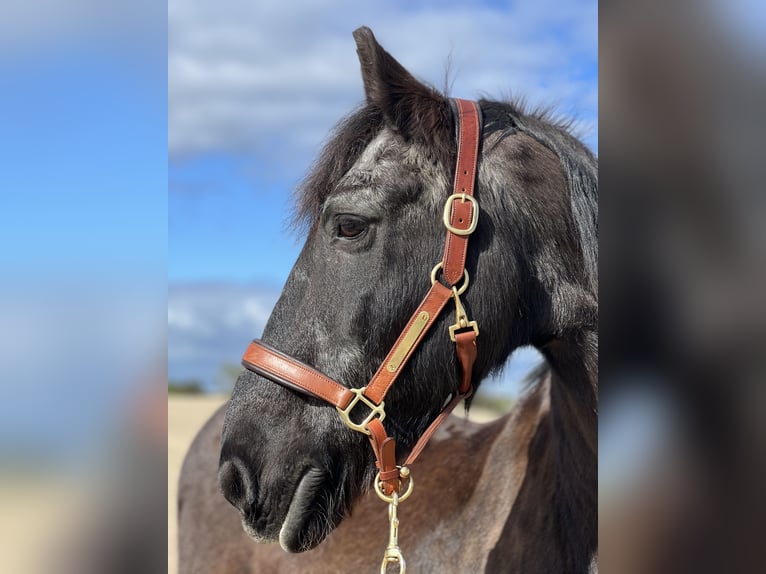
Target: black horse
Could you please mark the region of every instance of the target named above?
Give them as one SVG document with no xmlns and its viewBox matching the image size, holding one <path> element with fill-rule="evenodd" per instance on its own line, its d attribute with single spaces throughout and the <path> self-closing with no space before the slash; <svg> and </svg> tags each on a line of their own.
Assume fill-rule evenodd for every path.
<svg viewBox="0 0 766 574">
<path fill-rule="evenodd" d="M 473 372 L 474 386 L 503 364 L 516 347 L 532 344 L 546 357 L 548 367 L 536 376 L 515 412 L 486 428 L 452 421 L 412 470 L 422 481 L 402 510 L 402 545 L 415 572 L 585 572 L 594 563 L 597 544 L 597 160 L 589 150 L 546 114 L 526 112 L 516 104 L 481 100 L 483 128 L 476 193 L 482 211 L 465 263 L 472 281 L 463 302 L 481 329 Z M 429 272 L 441 257 L 444 238 L 441 210 L 451 190 L 456 154 L 455 123 L 447 97 L 415 79 L 377 43 L 369 28 L 355 31 L 367 102 L 340 124 L 299 191 L 298 217 L 308 231 L 308 238 L 264 331 L 263 340 L 349 387 L 361 387 L 371 378 L 429 286 Z M 366 494 L 374 476 L 374 458 L 366 437 L 345 427 L 334 408 L 246 371 L 239 377 L 224 417 L 220 456 L 220 489 L 238 512 L 223 508 L 214 492 L 212 446 L 221 431 L 222 412 L 215 416 L 196 440 L 185 463 L 180 486 L 180 572 L 376 571 L 379 557 L 369 549 L 385 545 L 387 525 L 371 518 Z M 458 386 L 460 374 L 447 330 L 452 318 L 445 314 L 429 332 L 386 398 L 386 427 L 404 456 Z M 278 542 L 290 555 L 275 547 L 248 543 L 237 522 L 256 542 Z M 369 529 L 379 527 L 375 542 L 367 542 Z"/>
</svg>

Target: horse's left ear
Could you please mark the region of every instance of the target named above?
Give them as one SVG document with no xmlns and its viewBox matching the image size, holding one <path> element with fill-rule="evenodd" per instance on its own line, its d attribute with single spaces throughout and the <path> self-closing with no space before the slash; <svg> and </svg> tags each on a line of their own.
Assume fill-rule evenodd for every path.
<svg viewBox="0 0 766 574">
<path fill-rule="evenodd" d="M 353 32 L 359 58 L 367 101 L 377 107 L 382 111 L 389 126 L 398 132 L 406 139 L 413 139 L 424 142 L 432 142 L 440 132 L 445 131 L 448 138 L 452 131 L 452 118 L 448 99 L 435 89 L 417 80 L 397 61 L 378 44 L 371 30 L 367 27 L 361 27 Z"/>
</svg>

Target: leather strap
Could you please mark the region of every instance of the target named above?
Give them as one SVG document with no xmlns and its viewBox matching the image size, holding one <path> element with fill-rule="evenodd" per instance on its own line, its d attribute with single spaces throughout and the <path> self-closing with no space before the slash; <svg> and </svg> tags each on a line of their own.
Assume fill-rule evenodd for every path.
<svg viewBox="0 0 766 574">
<path fill-rule="evenodd" d="M 464 394 L 459 394 L 454 397 L 440 413 L 421 436 L 407 458 L 403 466 L 410 466 L 420 454 L 434 433 L 452 412 L 457 405 L 462 401 L 468 398 L 472 395 L 472 389 Z"/>
<path fill-rule="evenodd" d="M 364 395 L 377 404 L 381 402 L 411 356 L 413 352 L 418 346 L 429 329 L 438 318 L 445 305 L 452 297 L 452 291 L 437 281 L 432 286 L 425 297 L 412 316 L 394 345 L 368 385 Z M 423 312 L 429 313 L 429 317 L 424 327 L 398 365 L 396 369 L 391 370 L 388 366 L 392 364 L 392 359 L 412 325 Z"/>
<path fill-rule="evenodd" d="M 251 342 L 243 356 L 242 365 L 260 375 L 298 392 L 306 393 L 323 400 L 339 408 L 345 408 L 350 402 L 353 397 L 351 391 L 313 368 L 290 357 L 271 347 L 262 341 L 256 339 Z"/>
<path fill-rule="evenodd" d="M 395 445 L 395 439 L 388 437 L 384 427 L 380 420 L 376 418 L 369 423 L 367 428 L 370 430 L 370 442 L 376 458 L 376 465 L 380 473 L 380 478 L 383 483 L 385 493 L 389 495 L 393 492 L 398 490 L 400 473 L 396 464 Z"/>
<path fill-rule="evenodd" d="M 459 390 L 460 395 L 466 395 L 471 389 L 471 382 L 473 366 L 477 356 L 476 337 L 476 333 L 472 330 L 455 334 L 456 342 L 456 351 L 458 359 L 461 365 L 462 378 Z"/>
<path fill-rule="evenodd" d="M 476 103 L 468 100 L 454 99 L 458 114 L 458 151 L 453 190 L 453 194 L 463 194 L 473 197 L 478 161 L 478 150 L 481 131 L 480 126 L 479 110 Z M 452 287 L 462 279 L 465 266 L 469 235 L 460 235 L 448 230 L 443 257 L 443 275 L 446 282 Z M 453 228 L 461 230 L 469 229 L 473 220 L 478 214 L 474 212 L 474 202 L 458 199 L 451 202 L 450 223 Z"/>
</svg>

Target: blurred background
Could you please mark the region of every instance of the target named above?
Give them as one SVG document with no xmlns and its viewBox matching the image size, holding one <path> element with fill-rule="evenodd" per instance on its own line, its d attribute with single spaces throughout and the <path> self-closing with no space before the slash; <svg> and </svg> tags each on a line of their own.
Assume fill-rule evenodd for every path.
<svg viewBox="0 0 766 574">
<path fill-rule="evenodd" d="M 766 384 L 766 310 L 762 296 L 766 292 L 765 161 L 763 140 L 766 55 L 763 31 L 766 20 L 766 4 L 746 1 L 649 1 L 639 2 L 603 2 L 599 12 L 600 68 L 600 202 L 601 224 L 600 297 L 599 565 L 605 572 L 763 572 L 766 564 L 763 542 L 766 433 L 763 415 Z"/>
<path fill-rule="evenodd" d="M 167 162 L 167 21 L 165 5 L 156 2 L 106 3 L 90 0 L 37 0 L 0 3 L 0 428 L 0 573 L 54 572 L 59 573 L 158 572 L 165 571 L 166 372 Z"/>
<path fill-rule="evenodd" d="M 363 98 L 350 31 L 369 24 L 385 47 L 418 76 L 461 97 L 521 95 L 576 119 L 580 136 L 600 155 L 602 192 L 600 486 L 600 567 L 607 572 L 763 572 L 766 467 L 763 418 L 766 365 L 764 195 L 765 4 L 751 0 L 601 2 L 584 1 L 387 3 L 385 8 L 345 1 L 316 8 L 306 3 L 174 1 L 103 4 L 92 0 L 38 0 L 0 3 L 0 446 L 0 572 L 164 572 L 175 498 L 165 494 L 178 477 L 167 451 L 183 454 L 198 425 L 211 411 L 203 392 L 219 405 L 238 369 L 238 358 L 246 342 L 259 334 L 302 242 L 287 231 L 291 190 L 306 171 L 331 126 Z M 485 392 L 512 398 L 518 379 L 538 357 L 523 349 L 501 379 L 485 386 Z M 274 238 L 268 250 L 254 249 L 250 214 L 256 204 L 274 214 L 260 231 Z M 190 391 L 183 416 L 168 406 L 174 436 L 166 437 L 166 391 Z M 602 125 L 597 136 L 598 76 Z M 601 58 L 595 55 L 597 20 Z"/>
</svg>

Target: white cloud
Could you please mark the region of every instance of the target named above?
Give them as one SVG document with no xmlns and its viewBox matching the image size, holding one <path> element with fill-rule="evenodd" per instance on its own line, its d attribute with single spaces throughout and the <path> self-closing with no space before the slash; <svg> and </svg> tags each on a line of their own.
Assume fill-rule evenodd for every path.
<svg viewBox="0 0 766 574">
<path fill-rule="evenodd" d="M 171 284 L 168 289 L 168 374 L 170 379 L 198 379 L 211 388 L 216 381 L 216 377 L 223 365 L 238 365 L 241 354 L 250 340 L 260 335 L 279 294 L 278 288 L 259 285 L 224 283 L 190 283 L 186 284 Z"/>
<path fill-rule="evenodd" d="M 596 2 L 553 2 L 549 0 L 519 2 L 509 8 L 467 7 L 463 4 L 439 4 L 419 9 L 392 2 L 385 8 L 344 0 L 317 3 L 251 2 L 230 2 L 225 5 L 211 0 L 169 0 L 169 148 L 171 157 L 210 152 L 244 152 L 304 169 L 332 125 L 364 98 L 351 31 L 363 23 L 371 26 L 382 44 L 417 76 L 442 88 L 448 56 L 452 62 L 454 95 L 473 97 L 484 93 L 499 97 L 508 93 L 527 95 L 532 102 L 558 103 L 563 112 L 576 114 L 588 123 L 586 136 L 592 138 L 595 114 L 594 87 L 581 81 L 575 68 L 584 61 L 596 61 Z"/>
</svg>

